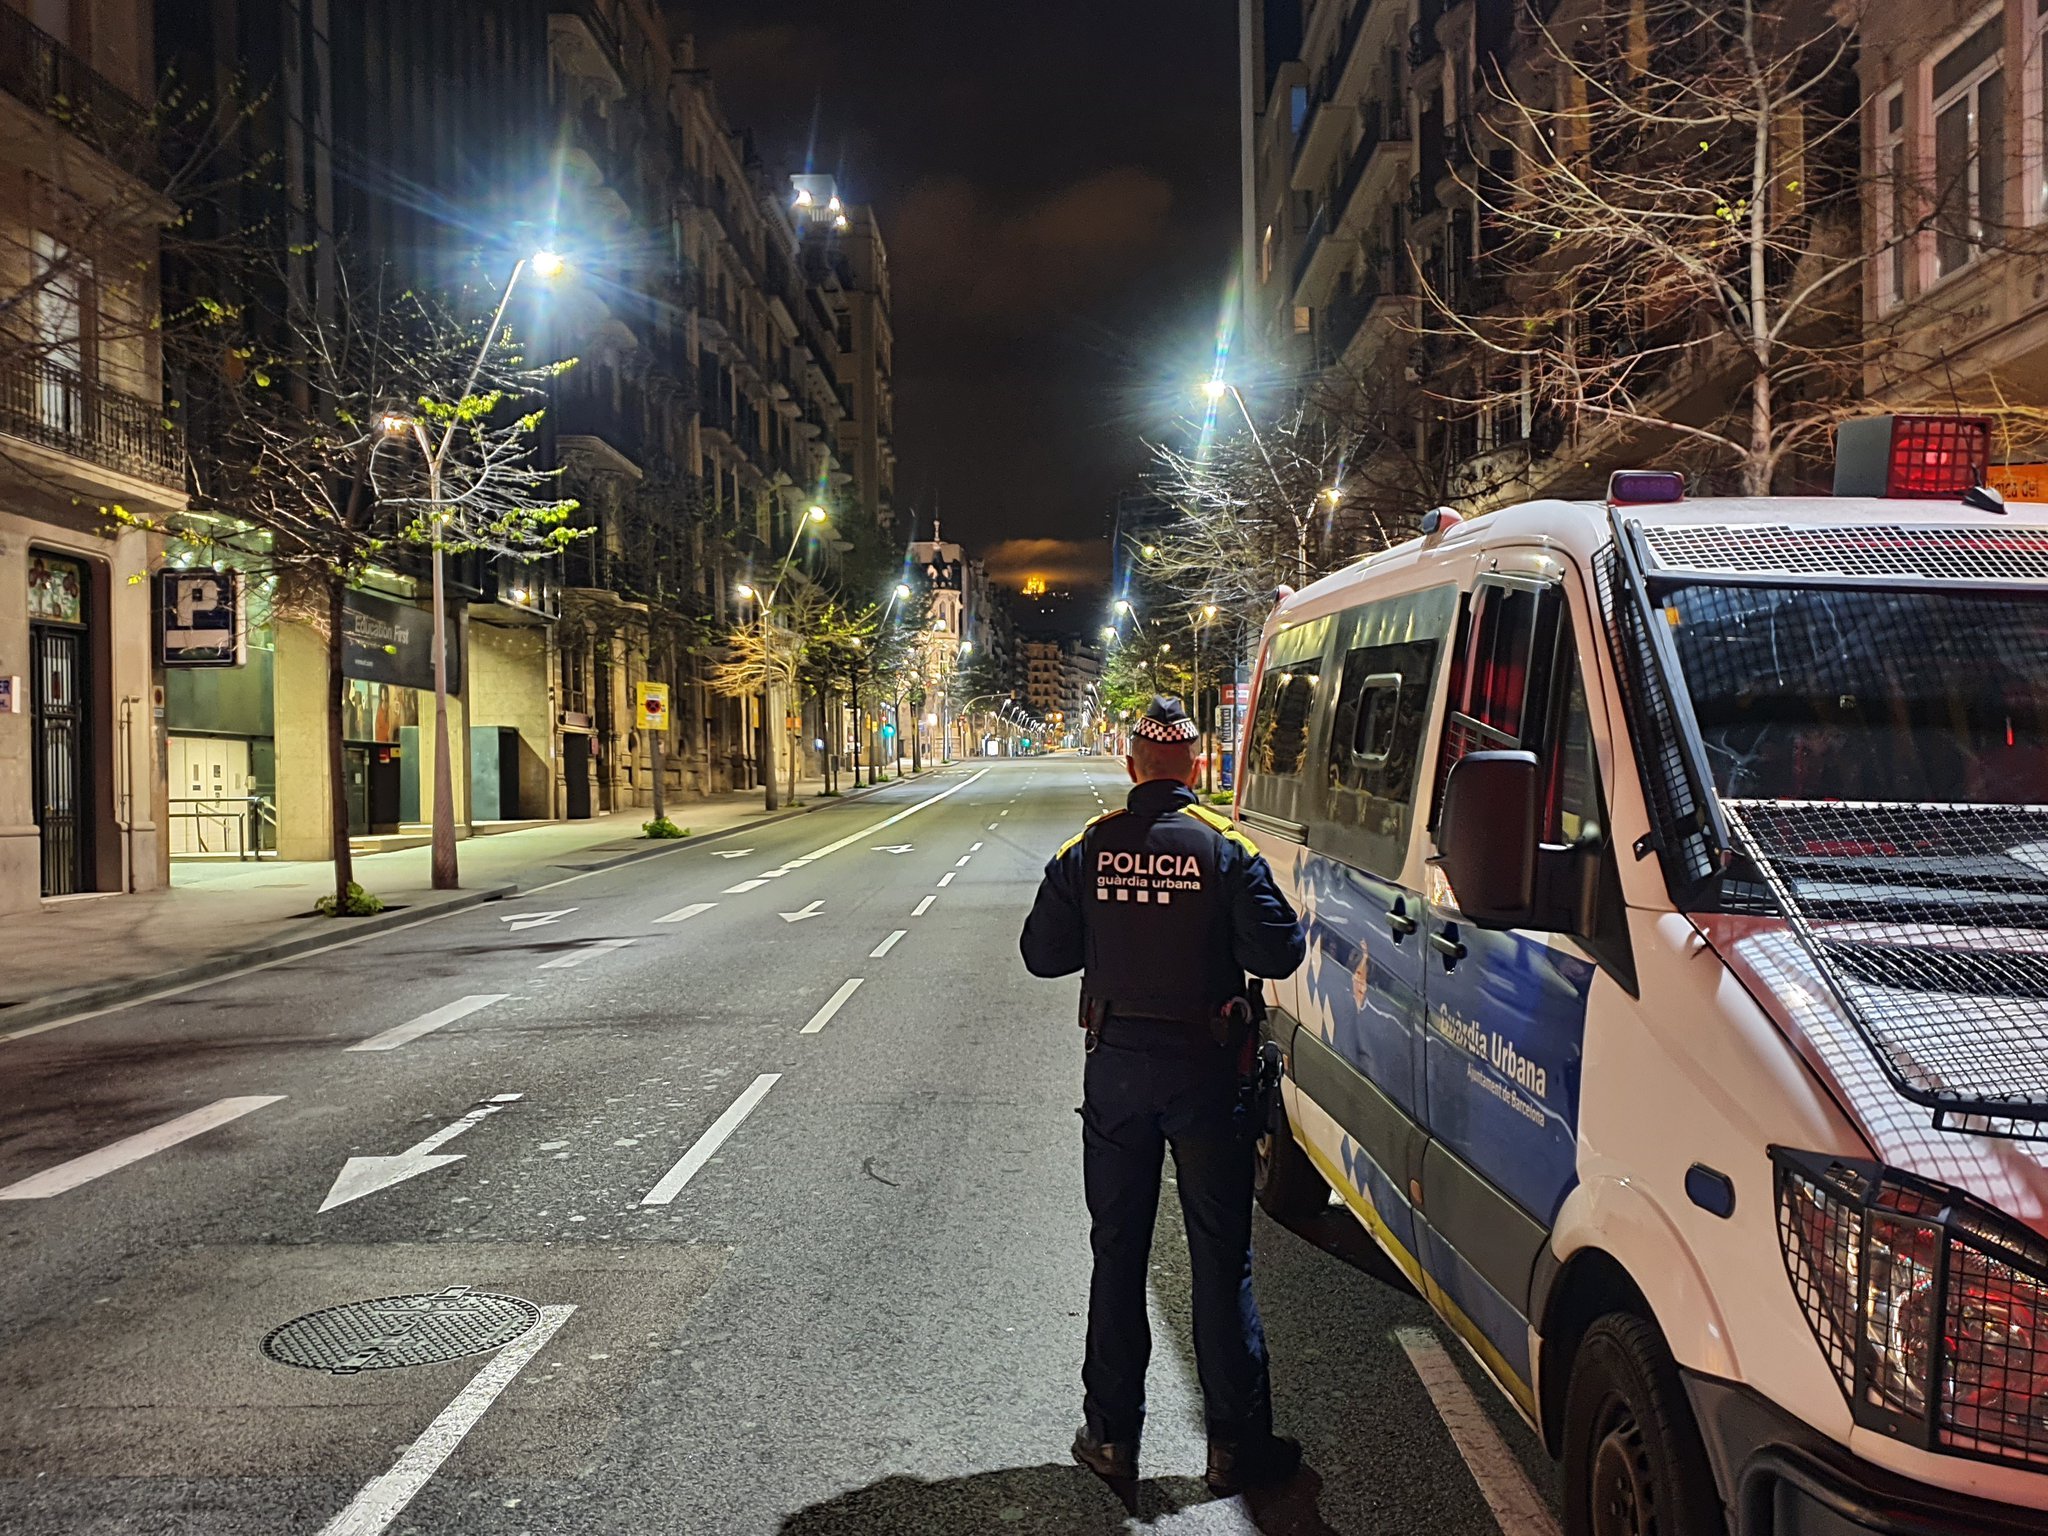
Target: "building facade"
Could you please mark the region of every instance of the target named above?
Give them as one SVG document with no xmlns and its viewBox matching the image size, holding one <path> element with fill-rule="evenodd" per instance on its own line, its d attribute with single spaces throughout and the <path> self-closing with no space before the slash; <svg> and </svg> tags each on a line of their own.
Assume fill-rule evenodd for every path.
<svg viewBox="0 0 2048 1536">
<path fill-rule="evenodd" d="M 108 515 L 163 516 L 185 505 L 182 442 L 164 425 L 154 277 L 160 227 L 175 215 L 146 181 L 139 143 L 155 81 L 150 10 L 139 0 L 0 0 L 0 916 L 35 911 L 45 899 L 156 889 L 166 882 L 170 817 L 152 595 L 156 540 Z"/>
</svg>

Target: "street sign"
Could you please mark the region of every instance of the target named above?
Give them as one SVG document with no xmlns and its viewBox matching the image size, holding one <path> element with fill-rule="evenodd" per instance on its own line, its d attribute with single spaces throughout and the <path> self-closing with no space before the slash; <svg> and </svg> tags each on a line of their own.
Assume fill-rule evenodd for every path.
<svg viewBox="0 0 2048 1536">
<path fill-rule="evenodd" d="M 166 667 L 233 667 L 246 662 L 246 627 L 243 617 L 243 584 L 241 572 L 204 570 L 168 570 L 159 573 L 159 654 Z"/>
<path fill-rule="evenodd" d="M 643 681 L 636 684 L 636 717 L 639 728 L 652 731 L 667 731 L 669 715 L 669 690 L 666 684 Z"/>
</svg>

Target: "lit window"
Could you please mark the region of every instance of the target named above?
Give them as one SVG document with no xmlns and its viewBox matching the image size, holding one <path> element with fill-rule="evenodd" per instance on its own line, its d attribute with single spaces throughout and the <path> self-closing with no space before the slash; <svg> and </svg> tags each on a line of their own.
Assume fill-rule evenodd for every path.
<svg viewBox="0 0 2048 1536">
<path fill-rule="evenodd" d="M 1308 306 L 1295 306 L 1293 313 L 1293 332 L 1298 335 L 1306 335 L 1312 331 L 1312 309 Z"/>
<path fill-rule="evenodd" d="M 1936 247 L 1937 273 L 1943 276 L 1961 269 L 1999 241 L 2004 214 L 2004 84 L 2002 72 L 2002 16 L 1996 15 L 1936 61 L 1932 70 Z"/>
</svg>

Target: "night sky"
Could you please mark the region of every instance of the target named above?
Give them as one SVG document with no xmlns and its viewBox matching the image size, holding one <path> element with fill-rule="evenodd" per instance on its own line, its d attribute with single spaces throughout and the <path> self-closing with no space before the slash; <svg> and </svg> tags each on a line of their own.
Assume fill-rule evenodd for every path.
<svg viewBox="0 0 2048 1536">
<path fill-rule="evenodd" d="M 768 163 L 835 173 L 848 200 L 875 205 L 892 258 L 897 394 L 898 510 L 915 510 L 924 537 L 935 505 L 946 535 L 987 556 L 999 580 L 1033 569 L 1083 582 L 1107 566 L 1106 530 L 1115 494 L 1146 465 L 1140 437 L 1197 406 L 1191 395 L 1208 366 L 1237 236 L 1236 7 L 1226 0 L 707 0 L 684 8 L 731 121 L 752 130 Z"/>
</svg>

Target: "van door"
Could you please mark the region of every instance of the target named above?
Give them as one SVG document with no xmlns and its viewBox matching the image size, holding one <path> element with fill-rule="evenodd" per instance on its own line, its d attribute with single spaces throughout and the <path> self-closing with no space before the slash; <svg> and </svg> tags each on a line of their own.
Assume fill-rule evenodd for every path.
<svg viewBox="0 0 2048 1536">
<path fill-rule="evenodd" d="M 1525 1389 L 1530 1379 L 1526 1310 L 1533 1267 L 1563 1199 L 1576 1182 L 1576 1135 L 1585 1012 L 1595 966 L 1573 940 L 1545 934 L 1482 931 L 1462 921 L 1452 891 L 1437 877 L 1426 916 L 1425 1116 L 1430 1136 L 1423 1176 L 1425 1269 L 1491 1347 L 1492 1364 Z M 1474 586 L 1459 633 L 1434 779 L 1439 793 L 1452 764 L 1467 751 L 1531 749 L 1546 766 L 1546 841 L 1605 841 L 1590 719 L 1570 607 L 1560 582 L 1487 576 Z"/>
<path fill-rule="evenodd" d="M 1322 755 L 1323 800 L 1310 828 L 1301 881 L 1310 952 L 1300 974 L 1303 1035 L 1296 1038 L 1292 1064 L 1297 1085 L 1342 1132 L 1330 1140 L 1327 1126 L 1310 1128 L 1318 1151 L 1378 1210 L 1395 1240 L 1413 1256 L 1410 1189 L 1423 1170 L 1424 894 L 1406 879 L 1431 700 L 1458 609 L 1457 587 L 1447 586 L 1383 599 L 1340 614 L 1332 670 L 1331 721 Z"/>
</svg>

